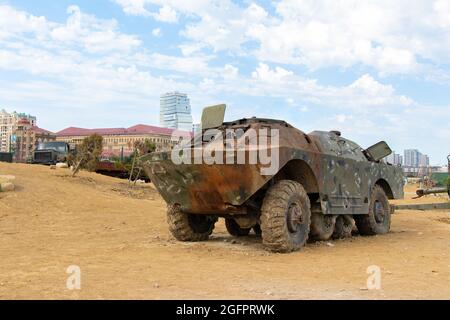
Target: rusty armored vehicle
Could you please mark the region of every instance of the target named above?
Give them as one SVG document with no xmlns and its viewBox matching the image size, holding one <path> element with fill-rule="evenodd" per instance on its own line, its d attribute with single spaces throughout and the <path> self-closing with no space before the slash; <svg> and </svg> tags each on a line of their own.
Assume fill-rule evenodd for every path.
<svg viewBox="0 0 450 320">
<path fill-rule="evenodd" d="M 290 252 L 300 249 L 309 239 L 318 240 L 349 237 L 356 227 L 360 235 L 375 235 L 389 232 L 392 212 L 388 199 L 403 198 L 403 174 L 401 168 L 380 161 L 392 152 L 386 142 L 380 142 L 365 150 L 355 143 L 342 137 L 339 131 L 316 131 L 306 134 L 284 121 L 278 120 L 253 118 L 224 122 L 225 105 L 205 108 L 202 118 L 202 130 L 187 143 L 182 143 L 172 151 L 153 153 L 141 158 L 142 166 L 168 205 L 167 216 L 170 231 L 179 241 L 200 241 L 207 240 L 219 218 L 224 218 L 227 230 L 232 236 L 246 236 L 252 231 L 261 236 L 265 249 L 277 252 Z M 214 156 L 215 162 L 204 155 Z M 224 145 L 227 151 L 219 152 Z"/>
</svg>

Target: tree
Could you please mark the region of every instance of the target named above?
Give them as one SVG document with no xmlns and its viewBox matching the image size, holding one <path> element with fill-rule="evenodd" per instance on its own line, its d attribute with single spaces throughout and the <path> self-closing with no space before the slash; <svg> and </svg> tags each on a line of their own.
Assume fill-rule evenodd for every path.
<svg viewBox="0 0 450 320">
<path fill-rule="evenodd" d="M 135 169 L 138 169 L 138 172 L 135 178 L 134 183 L 135 185 L 139 178 L 142 170 L 142 168 L 140 165 L 136 167 L 136 161 L 138 157 L 146 154 L 154 152 L 156 150 L 156 146 L 150 139 L 146 139 L 143 141 L 137 141 L 134 143 L 133 160 L 130 172 L 129 181 L 130 184 L 133 179 L 133 176 Z"/>
<path fill-rule="evenodd" d="M 141 155 L 142 155 L 154 152 L 156 149 L 156 145 L 148 138 L 143 141 L 136 141 L 134 145 L 134 149 L 138 151 L 140 156 Z"/>
<path fill-rule="evenodd" d="M 71 162 L 73 166 L 72 176 L 75 176 L 81 169 L 85 169 L 89 171 L 95 171 L 99 161 L 99 158 L 102 152 L 103 148 L 103 137 L 97 134 L 93 134 L 93 135 L 86 137 L 82 142 L 77 148 L 77 151 Z"/>
</svg>

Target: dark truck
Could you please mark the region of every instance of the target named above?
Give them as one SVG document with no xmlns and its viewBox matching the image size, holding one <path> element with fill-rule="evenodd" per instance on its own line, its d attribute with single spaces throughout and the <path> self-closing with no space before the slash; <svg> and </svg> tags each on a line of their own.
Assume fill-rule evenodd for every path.
<svg viewBox="0 0 450 320">
<path fill-rule="evenodd" d="M 324 240 L 351 236 L 355 223 L 360 235 L 386 234 L 390 229 L 392 208 L 387 200 L 403 198 L 403 173 L 401 168 L 380 161 L 392 152 L 386 142 L 380 142 L 367 149 L 363 149 L 357 144 L 342 137 L 339 131 L 315 131 L 307 134 L 280 120 L 252 118 L 223 123 L 225 105 L 205 108 L 202 118 L 203 134 L 196 135 L 192 142 L 169 152 L 152 153 L 141 158 L 142 166 L 168 205 L 168 222 L 171 233 L 180 241 L 200 241 L 208 239 L 218 218 L 224 218 L 227 229 L 233 236 L 246 236 L 253 229 L 256 234 L 261 234 L 264 248 L 277 252 L 288 252 L 300 249 L 309 239 Z M 250 161 L 253 151 L 263 154 L 277 155 L 276 171 L 261 173 L 268 168 L 267 163 Z M 222 163 L 203 162 L 201 156 L 224 145 L 228 145 L 228 151 L 215 157 Z M 236 147 L 244 145 L 245 164 L 227 161 L 243 151 Z M 270 143 L 248 147 L 246 141 L 267 141 L 270 130 Z M 181 163 L 174 156 L 174 152 L 188 160 Z M 252 132 L 260 132 L 257 137 L 252 136 Z"/>
<path fill-rule="evenodd" d="M 32 163 L 39 164 L 52 165 L 61 162 L 67 162 L 68 157 L 71 150 L 69 144 L 62 142 L 58 142 L 55 141 L 51 142 L 40 143 L 35 151 L 34 151 Z"/>
<path fill-rule="evenodd" d="M 0 152 L 0 162 L 7 162 L 12 163 L 13 159 L 13 153 L 9 152 Z"/>
</svg>

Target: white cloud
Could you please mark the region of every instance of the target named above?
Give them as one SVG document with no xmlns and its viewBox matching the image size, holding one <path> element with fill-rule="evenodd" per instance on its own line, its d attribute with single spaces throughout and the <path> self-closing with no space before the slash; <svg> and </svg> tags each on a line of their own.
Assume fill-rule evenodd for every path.
<svg viewBox="0 0 450 320">
<path fill-rule="evenodd" d="M 400 106 L 405 106 L 412 105 L 414 102 L 409 98 L 402 95 L 396 95 L 394 88 L 390 85 L 384 85 L 378 82 L 368 74 L 365 74 L 358 79 L 349 86 L 347 89 L 355 95 L 360 95 L 362 99 L 369 101 L 374 105 L 382 105 L 397 104 Z"/>
<path fill-rule="evenodd" d="M 178 22 L 179 13 L 176 11 L 189 15 L 193 14 L 200 15 L 205 12 L 205 8 L 212 2 L 209 0 L 184 0 L 186 1 L 178 0 L 109 0 L 116 3 L 121 6 L 124 12 L 129 15 L 132 15 L 148 17 L 152 17 L 156 20 L 164 22 L 173 23 Z M 159 7 L 157 11 L 153 11 L 147 8 L 151 6 L 157 6 Z"/>
<path fill-rule="evenodd" d="M 116 3 L 122 7 L 125 13 L 132 15 L 151 16 L 151 12 L 147 8 L 152 5 L 161 7 L 168 6 L 184 14 L 192 14 L 201 15 L 205 13 L 208 9 L 208 7 L 219 1 L 209 0 L 109 0 Z M 229 0 L 221 0 L 224 2 Z"/>
<path fill-rule="evenodd" d="M 145 0 L 114 0 L 117 4 L 121 5 L 125 13 L 130 15 L 134 15 L 149 16 L 150 12 L 145 9 L 145 5 L 149 2 Z"/>
<path fill-rule="evenodd" d="M 418 46 L 419 42 L 431 42 L 416 25 L 421 25 L 423 13 L 433 16 L 433 12 L 427 2 L 416 2 L 412 6 L 409 2 L 401 1 L 360 1 L 352 0 L 340 2 L 329 0 L 319 2 L 311 0 L 299 1 L 284 0 L 277 3 L 276 9 L 278 16 L 263 24 L 254 25 L 247 31 L 250 38 L 257 39 L 261 45 L 256 54 L 261 59 L 268 61 L 296 64 L 303 64 L 313 69 L 329 66 L 339 66 L 348 67 L 353 65 L 362 64 L 374 67 L 382 74 L 403 73 L 414 73 L 418 71 L 417 57 L 423 54 Z"/>
<path fill-rule="evenodd" d="M 22 11 L 18 11 L 11 7 L 6 5 L 0 5 L 0 40 L 8 38 L 16 34 L 22 34 L 28 32 L 33 33 L 36 37 L 40 37 L 44 36 L 49 32 L 50 24 L 45 17 L 39 16 L 41 17 L 34 16 Z"/>
<path fill-rule="evenodd" d="M 347 121 L 345 120 L 348 120 L 350 117 L 344 114 L 339 114 L 335 116 L 335 120 L 339 123 L 343 123 Z"/>
<path fill-rule="evenodd" d="M 288 77 L 293 75 L 293 72 L 287 70 L 280 67 L 277 67 L 273 70 L 270 69 L 268 65 L 260 62 L 257 68 L 252 74 L 252 78 L 255 79 L 260 80 L 264 82 L 278 82 L 282 81 Z"/>
<path fill-rule="evenodd" d="M 13 39 L 17 37 L 23 37 L 28 33 L 32 33 L 41 45 L 58 46 L 79 46 L 88 52 L 95 53 L 104 52 L 113 50 L 128 51 L 140 45 L 140 40 L 135 36 L 123 34 L 117 31 L 117 23 L 114 19 L 108 20 L 104 20 L 82 13 L 77 6 L 70 6 L 67 11 L 69 16 L 65 24 L 50 22 L 45 17 L 37 17 L 21 11 L 16 10 L 8 6 L 0 6 L 0 39 Z"/>
<path fill-rule="evenodd" d="M 450 27 L 450 3 L 446 0 L 439 0 L 434 2 L 433 8 L 437 17 L 436 21 L 440 27 L 445 28 Z"/>
<path fill-rule="evenodd" d="M 251 78 L 239 74 L 232 78 L 228 77 L 223 73 L 216 73 L 211 73 L 209 78 L 203 80 L 201 90 L 211 95 L 223 94 L 227 93 L 253 97 L 278 98 L 284 100 L 286 104 L 303 112 L 310 111 L 312 105 L 330 110 L 344 110 L 356 114 L 372 114 L 375 109 L 379 112 L 386 112 L 392 110 L 400 111 L 408 107 L 416 107 L 417 103 L 409 97 L 397 93 L 393 86 L 381 83 L 368 74 L 363 75 L 348 85 L 340 86 L 326 86 L 319 84 L 317 80 L 304 77 L 296 74 L 292 71 L 279 67 L 272 67 L 260 62 L 253 72 Z"/>
<path fill-rule="evenodd" d="M 322 1 L 310 0 L 280 0 L 275 3 L 275 14 L 270 14 L 261 6 L 253 2 L 241 6 L 230 0 L 217 1 L 211 0 L 115 0 L 128 12 L 133 11 L 140 15 L 147 4 L 155 5 L 162 9 L 169 6 L 173 12 L 196 18 L 185 26 L 182 33 L 190 43 L 184 44 L 184 48 L 210 48 L 216 52 L 226 51 L 242 55 L 252 55 L 264 62 L 304 65 L 313 70 L 330 66 L 348 67 L 362 65 L 375 68 L 381 76 L 396 74 L 419 74 L 430 80 L 443 80 L 447 77 L 437 76 L 441 64 L 450 63 L 450 3 L 446 0 L 421 0 L 412 2 L 407 0 L 370 0 L 366 1 L 352 0 L 343 1 L 327 0 Z M 244 50 L 243 46 L 248 43 L 256 44 L 256 49 Z M 175 20 L 173 15 L 171 21 Z"/>
<path fill-rule="evenodd" d="M 152 35 L 159 38 L 160 37 L 162 36 L 162 32 L 160 28 L 156 28 L 152 30 Z"/>
<path fill-rule="evenodd" d="M 236 67 L 230 64 L 226 64 L 223 69 L 222 74 L 225 79 L 237 79 L 239 75 L 239 69 Z"/>
<path fill-rule="evenodd" d="M 186 73 L 192 77 L 192 75 L 209 75 L 215 72 L 214 69 L 209 67 L 208 63 L 211 57 L 207 56 L 185 57 L 181 57 L 166 55 L 158 53 L 154 53 L 150 54 L 141 53 L 131 57 L 132 63 L 137 64 L 141 66 L 148 66 L 154 69 L 177 72 Z"/>
<path fill-rule="evenodd" d="M 158 14 L 154 14 L 154 18 L 159 21 L 170 23 L 174 23 L 177 22 L 178 18 L 178 15 L 176 11 L 169 6 L 167 5 L 163 5 L 159 10 Z"/>
<path fill-rule="evenodd" d="M 19 70 L 41 76 L 50 76 L 74 84 L 90 82 L 95 91 L 102 92 L 102 85 L 109 87 L 112 83 L 120 83 L 129 76 L 129 81 L 124 81 L 124 87 L 129 88 L 127 84 L 132 83 L 137 86 L 131 92 L 143 87 L 133 80 L 140 77 L 147 83 L 153 81 L 158 84 L 159 92 L 163 92 L 164 83 L 171 83 L 175 78 L 181 87 L 196 87 L 212 96 L 217 96 L 224 92 L 255 96 L 269 96 L 285 99 L 293 99 L 298 106 L 310 103 L 338 108 L 350 108 L 361 111 L 368 110 L 372 107 L 389 107 L 410 106 L 416 104 L 409 97 L 397 94 L 392 86 L 380 83 L 367 73 L 347 86 L 325 86 L 318 84 L 317 80 L 303 77 L 286 68 L 261 62 L 257 65 L 250 78 L 240 73 L 237 67 L 229 63 L 221 67 L 211 67 L 210 63 L 214 56 L 202 54 L 200 49 L 185 49 L 183 57 L 172 56 L 159 53 L 150 53 L 140 46 L 140 39 L 135 36 L 119 33 L 116 20 L 102 20 L 82 12 L 75 5 L 68 8 L 69 16 L 65 24 L 57 24 L 7 7 L 0 10 L 0 14 L 16 17 L 21 23 L 3 22 L 4 28 L 13 39 L 13 35 L 26 36 L 24 32 L 35 31 L 34 36 L 25 41 L 10 40 L 7 47 L 0 48 L 0 68 L 11 70 Z M 251 17 L 244 23 L 261 21 L 267 18 L 268 13 L 256 4 L 252 4 L 237 17 L 235 24 L 240 25 L 242 17 Z M 216 8 L 236 10 L 240 9 L 231 3 L 221 2 Z M 166 75 L 158 78 L 152 76 L 149 72 L 156 69 L 166 71 Z M 82 52 L 96 53 L 99 57 L 90 57 Z M 119 92 L 126 92 L 124 88 L 114 87 Z M 159 34 L 158 27 L 153 34 Z M 204 17 L 202 21 L 209 19 Z"/>
<path fill-rule="evenodd" d="M 133 48 L 138 46 L 142 43 L 136 36 L 126 35 L 117 31 L 117 22 L 114 20 L 105 20 L 99 19 L 93 16 L 82 13 L 77 6 L 70 6 L 67 11 L 69 15 L 66 24 L 53 28 L 50 32 L 52 39 L 68 44 L 77 44 L 82 46 L 88 51 L 92 53 L 116 50 L 128 51 Z"/>
</svg>

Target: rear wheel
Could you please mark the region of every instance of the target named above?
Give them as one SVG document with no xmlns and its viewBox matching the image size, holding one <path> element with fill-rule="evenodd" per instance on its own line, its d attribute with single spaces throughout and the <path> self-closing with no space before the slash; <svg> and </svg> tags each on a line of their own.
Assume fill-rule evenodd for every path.
<svg viewBox="0 0 450 320">
<path fill-rule="evenodd" d="M 336 220 L 336 216 L 330 215 L 326 215 L 319 213 L 314 213 L 311 217 L 311 230 L 310 235 L 313 240 L 317 240 L 324 241 L 330 239 L 334 231 L 335 227 Z"/>
<path fill-rule="evenodd" d="M 270 251 L 279 252 L 289 252 L 297 250 L 304 246 L 308 238 L 311 217 L 310 206 L 310 202 L 307 194 L 302 185 L 294 181 L 288 180 L 281 180 L 267 191 L 261 210 L 261 225 L 263 245 Z"/>
<path fill-rule="evenodd" d="M 391 213 L 389 205 L 388 199 L 384 191 L 379 185 L 375 185 L 372 190 L 369 206 L 369 213 L 366 215 L 354 215 L 354 217 L 358 230 L 361 235 L 368 235 L 385 234 L 389 232 L 391 223 Z"/>
<path fill-rule="evenodd" d="M 225 224 L 226 228 L 230 235 L 237 236 L 237 237 L 242 236 L 247 236 L 249 233 L 251 229 L 252 228 L 241 228 L 237 222 L 234 219 L 230 218 L 226 218 L 225 220 Z"/>
<path fill-rule="evenodd" d="M 195 215 L 182 212 L 178 206 L 170 205 L 169 204 L 167 212 L 167 220 L 169 225 L 169 229 L 172 235 L 179 241 L 203 241 L 208 239 L 214 228 L 217 218 L 209 215 Z"/>
<path fill-rule="evenodd" d="M 336 220 L 336 222 L 334 230 L 332 237 L 334 239 L 339 239 L 351 237 L 353 228 L 353 218 L 349 215 L 339 215 Z"/>
</svg>

